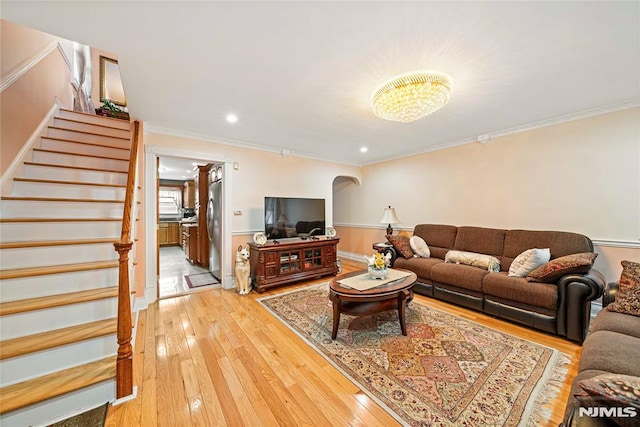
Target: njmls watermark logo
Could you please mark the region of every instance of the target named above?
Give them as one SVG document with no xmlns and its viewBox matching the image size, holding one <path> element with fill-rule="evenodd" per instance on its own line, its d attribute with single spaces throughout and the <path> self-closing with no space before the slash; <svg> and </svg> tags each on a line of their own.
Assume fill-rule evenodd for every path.
<svg viewBox="0 0 640 427">
<path fill-rule="evenodd" d="M 578 407 L 578 416 L 583 417 L 614 418 L 633 418 L 638 416 L 638 410 L 633 407 Z"/>
</svg>

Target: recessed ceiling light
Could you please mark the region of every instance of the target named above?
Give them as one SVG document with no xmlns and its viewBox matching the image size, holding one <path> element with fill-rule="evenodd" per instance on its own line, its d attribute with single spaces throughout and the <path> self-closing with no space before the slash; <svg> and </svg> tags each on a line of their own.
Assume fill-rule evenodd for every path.
<svg viewBox="0 0 640 427">
<path fill-rule="evenodd" d="M 368 150 L 368 148 L 366 147 L 361 147 L 360 150 L 361 153 L 366 153 Z"/>
<path fill-rule="evenodd" d="M 187 177 L 183 175 L 180 177 L 183 178 L 183 179 Z"/>
<path fill-rule="evenodd" d="M 234 114 L 231 113 L 226 116 L 226 118 L 227 122 L 231 123 L 235 123 L 238 121 L 238 117 Z"/>
</svg>

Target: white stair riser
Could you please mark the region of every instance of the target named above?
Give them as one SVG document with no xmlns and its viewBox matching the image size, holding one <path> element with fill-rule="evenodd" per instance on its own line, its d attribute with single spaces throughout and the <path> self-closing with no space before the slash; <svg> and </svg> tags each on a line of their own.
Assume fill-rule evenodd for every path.
<svg viewBox="0 0 640 427">
<path fill-rule="evenodd" d="M 121 185 L 126 185 L 127 181 L 127 174 L 123 173 L 92 171 L 82 170 L 78 169 L 60 168 L 45 166 L 25 165 L 22 177 L 26 178 L 43 179 L 51 179 L 97 183 Z"/>
<path fill-rule="evenodd" d="M 13 301 L 76 292 L 85 290 L 106 288 L 118 285 L 118 268 L 113 268 L 103 269 L 66 273 L 45 275 L 2 280 L 2 291 L 0 295 L 3 302 Z"/>
<path fill-rule="evenodd" d="M 23 197 L 45 197 L 68 198 L 124 200 L 126 189 L 121 187 L 111 187 L 84 185 L 62 184 L 34 182 L 15 181 L 12 191 L 12 195 Z"/>
<path fill-rule="evenodd" d="M 129 129 L 131 124 L 127 121 L 114 119 L 102 116 L 82 114 L 83 113 L 76 113 L 72 111 L 68 111 L 60 110 L 56 116 L 63 118 L 68 118 L 73 120 L 77 120 L 89 123 L 94 123 L 121 129 Z"/>
<path fill-rule="evenodd" d="M 66 218 L 70 217 L 81 218 L 93 218 L 98 217 L 121 218 L 123 211 L 123 203 L 80 202 L 54 202 L 24 201 L 6 200 L 2 202 L 0 209 L 3 218 L 29 217 L 36 218 Z"/>
<path fill-rule="evenodd" d="M 103 405 L 116 398 L 116 387 L 115 380 L 108 380 L 83 389 L 75 392 L 65 394 L 30 406 L 6 413 L 0 416 L 0 425 L 9 427 L 18 426 L 34 426 L 39 427 L 51 425 L 56 421 L 60 421 L 69 417 L 69 415 L 76 415 L 90 409 Z"/>
<path fill-rule="evenodd" d="M 112 238 L 115 240 L 119 238 L 121 231 L 121 222 L 117 221 L 94 221 L 90 222 L 70 222 L 52 223 L 48 222 L 22 223 L 4 223 L 0 224 L 0 241 L 5 242 L 12 242 L 28 240 L 50 240 L 73 239 L 100 238 Z"/>
<path fill-rule="evenodd" d="M 102 146 L 82 144 L 62 140 L 50 139 L 45 137 L 41 139 L 41 148 L 51 150 L 77 153 L 82 154 L 94 155 L 117 158 L 127 160 L 129 160 L 129 150 Z"/>
<path fill-rule="evenodd" d="M 33 161 L 37 163 L 42 163 L 60 165 L 86 167 L 125 172 L 128 170 L 128 161 L 104 159 L 102 158 L 95 158 L 83 156 L 78 156 L 71 154 L 63 154 L 38 151 L 33 151 Z"/>
<path fill-rule="evenodd" d="M 103 336 L 41 351 L 0 361 L 0 386 L 5 386 L 25 381 L 32 378 L 86 363 L 87 360 L 101 359 L 117 353 L 117 338 L 115 334 Z"/>
<path fill-rule="evenodd" d="M 0 256 L 3 270 L 12 269 L 67 264 L 71 262 L 76 263 L 94 262 L 112 260 L 118 260 L 118 255 L 112 243 L 103 243 L 99 244 L 71 245 L 26 248 L 4 249 L 0 250 Z"/>
<path fill-rule="evenodd" d="M 78 141 L 99 144 L 113 147 L 130 148 L 130 140 L 114 137 L 93 134 L 73 131 L 74 130 L 68 130 L 48 127 L 46 131 L 46 136 L 50 137 L 66 139 L 73 141 Z"/>
<path fill-rule="evenodd" d="M 53 126 L 58 127 L 92 133 L 102 134 L 130 139 L 130 129 L 121 129 L 94 124 L 90 123 L 67 120 L 59 118 L 54 118 Z"/>
<path fill-rule="evenodd" d="M 3 316 L 0 325 L 0 334 L 3 340 L 15 338 L 72 326 L 75 324 L 91 322 L 110 318 L 117 317 L 117 298 L 113 297 L 108 299 L 86 302 L 53 308 Z"/>
</svg>

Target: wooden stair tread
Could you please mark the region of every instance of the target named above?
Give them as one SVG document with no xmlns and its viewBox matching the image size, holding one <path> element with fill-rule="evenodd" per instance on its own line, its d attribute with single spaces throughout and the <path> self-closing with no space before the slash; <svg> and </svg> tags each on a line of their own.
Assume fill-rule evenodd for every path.
<svg viewBox="0 0 640 427">
<path fill-rule="evenodd" d="M 117 260 L 111 261 L 101 261 L 84 263 L 68 264 L 38 267 L 33 267 L 4 270 L 0 270 L 0 280 L 28 277 L 52 274 L 56 274 L 110 268 L 118 267 L 119 264 Z"/>
<path fill-rule="evenodd" d="M 48 126 L 49 129 L 54 129 L 66 131 L 79 133 L 93 135 L 103 137 L 119 139 L 128 141 L 131 139 L 129 138 L 103 134 L 99 133 L 80 130 L 72 129 L 56 126 Z"/>
<path fill-rule="evenodd" d="M 42 197 L 32 197 L 10 196 L 2 196 L 0 200 L 15 201 L 30 201 L 53 202 L 68 202 L 97 203 L 124 203 L 124 200 L 112 199 L 98 199 L 76 198 L 64 198 Z"/>
<path fill-rule="evenodd" d="M 127 174 L 129 171 L 121 171 L 110 169 L 106 169 L 100 168 L 77 166 L 67 165 L 53 164 L 36 162 L 26 161 L 23 163 L 26 165 L 46 167 L 53 167 L 58 168 L 73 169 L 89 171 L 105 172 L 112 173 L 118 173 Z"/>
<path fill-rule="evenodd" d="M 24 241 L 6 242 L 0 243 L 0 249 L 32 248 L 33 247 L 60 246 L 91 244 L 95 244 L 112 243 L 119 239 L 119 237 L 115 237 L 113 238 L 81 239 L 69 240 L 52 240 L 30 241 Z"/>
<path fill-rule="evenodd" d="M 107 222 L 122 221 L 122 218 L 118 218 L 106 217 L 99 218 L 94 217 L 88 218 L 42 218 L 20 217 L 16 217 L 14 218 L 0 218 L 0 223 L 20 223 L 43 222 Z"/>
<path fill-rule="evenodd" d="M 0 304 L 0 316 L 8 315 L 38 310 L 91 301 L 116 297 L 118 294 L 118 286 L 111 286 L 113 287 L 100 288 L 68 293 L 47 296 L 22 300 L 5 302 Z"/>
<path fill-rule="evenodd" d="M 120 158 L 108 156 L 95 155 L 75 152 L 55 150 L 39 148 L 34 148 L 33 151 L 36 152 L 40 152 L 58 154 L 69 155 L 83 157 L 87 157 L 100 159 L 109 160 L 129 162 L 129 158 Z"/>
<path fill-rule="evenodd" d="M 105 128 L 110 129 L 121 130 L 126 131 L 130 131 L 130 128 L 125 129 L 117 127 L 110 126 L 105 124 L 97 123 L 93 123 L 85 121 L 72 119 L 71 118 L 57 117 L 56 115 L 55 119 L 57 120 L 77 123 L 84 124 L 92 126 L 96 126 Z M 99 117 L 104 118 L 109 118 L 104 116 L 99 116 Z"/>
<path fill-rule="evenodd" d="M 65 142 L 78 144 L 89 145 L 99 147 L 118 149 L 123 150 L 130 151 L 130 147 L 124 147 L 105 144 L 94 142 L 90 142 L 73 140 L 66 138 L 55 137 L 49 136 L 41 136 L 40 139 L 45 139 Z M 127 138 L 122 138 L 125 139 Z"/>
<path fill-rule="evenodd" d="M 70 392 L 107 380 L 116 378 L 116 355 L 100 360 L 50 374 L 34 379 L 4 387 L 0 389 L 0 413 L 5 413 Z"/>
<path fill-rule="evenodd" d="M 65 345 L 86 340 L 116 333 L 117 329 L 117 318 L 111 318 L 72 326 L 31 335 L 8 340 L 0 341 L 0 360 L 6 359 L 40 351 Z"/>
<path fill-rule="evenodd" d="M 115 122 L 119 124 L 126 123 L 130 123 L 130 121 L 129 120 L 119 119 L 112 117 L 105 116 L 101 116 L 94 114 L 83 112 L 75 111 L 70 109 L 64 108 L 60 108 L 61 111 L 65 111 L 71 113 L 83 115 L 93 117 L 98 117 L 101 119 L 110 120 L 114 120 L 118 122 Z"/>
<path fill-rule="evenodd" d="M 80 185 L 87 186 L 110 187 L 122 188 L 126 188 L 126 185 L 116 184 L 96 183 L 92 182 L 74 181 L 54 180 L 44 179 L 26 178 L 16 177 L 12 180 L 22 182 L 44 183 L 53 184 Z"/>
</svg>

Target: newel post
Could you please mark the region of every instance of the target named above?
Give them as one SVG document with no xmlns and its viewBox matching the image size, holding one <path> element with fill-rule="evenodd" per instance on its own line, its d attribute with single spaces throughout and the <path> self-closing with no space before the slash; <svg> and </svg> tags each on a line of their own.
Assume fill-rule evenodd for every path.
<svg viewBox="0 0 640 427">
<path fill-rule="evenodd" d="M 132 241 L 125 242 L 124 241 L 114 242 L 114 246 L 119 255 L 119 275 L 117 335 L 118 346 L 116 368 L 116 397 L 120 399 L 133 393 L 133 352 L 131 343 L 132 335 L 131 302 L 130 301 L 131 295 L 129 287 L 129 252 L 133 245 Z"/>
</svg>

